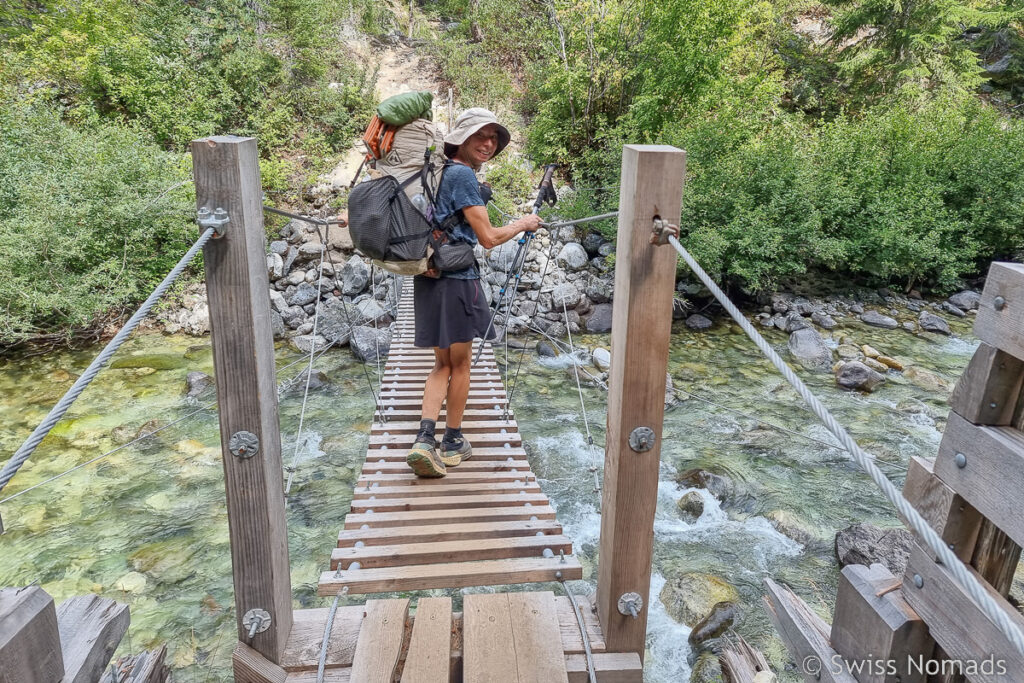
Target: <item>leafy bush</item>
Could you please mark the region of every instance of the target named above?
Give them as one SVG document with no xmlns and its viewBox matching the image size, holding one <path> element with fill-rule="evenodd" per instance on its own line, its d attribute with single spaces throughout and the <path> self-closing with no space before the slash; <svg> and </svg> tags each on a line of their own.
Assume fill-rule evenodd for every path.
<svg viewBox="0 0 1024 683">
<path fill-rule="evenodd" d="M 189 218 L 193 200 L 187 158 L 158 149 L 139 128 L 101 122 L 73 128 L 62 121 L 57 111 L 41 107 L 9 106 L 0 110 L 0 259 L 6 266 L 0 282 L 0 298 L 7 303 L 0 313 L 0 344 L 8 345 L 42 333 L 69 333 L 74 328 L 93 324 L 98 317 L 140 301 L 161 280 L 196 238 L 196 228 Z"/>
</svg>

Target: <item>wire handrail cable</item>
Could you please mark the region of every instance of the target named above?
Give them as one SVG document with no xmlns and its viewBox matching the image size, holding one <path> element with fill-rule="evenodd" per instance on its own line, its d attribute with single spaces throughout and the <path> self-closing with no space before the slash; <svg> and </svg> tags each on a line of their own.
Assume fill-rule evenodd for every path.
<svg viewBox="0 0 1024 683">
<path fill-rule="evenodd" d="M 37 447 L 62 418 L 74 402 L 102 369 L 134 330 L 155 304 L 166 292 L 196 255 L 215 233 L 214 228 L 208 228 L 198 239 L 122 328 L 93 361 L 0 471 L 0 491 L 12 479 L 20 468 L 29 458 Z"/>
<path fill-rule="evenodd" d="M 980 608 L 1019 652 L 1024 656 L 1024 633 L 1009 617 L 920 514 L 875 464 L 872 457 L 864 451 L 787 364 L 782 359 L 674 236 L 669 236 L 668 241 L 702 282 L 754 343 L 801 396 L 815 414 L 846 449 L 852 458 L 868 475 L 939 560 L 944 565 Z"/>
</svg>

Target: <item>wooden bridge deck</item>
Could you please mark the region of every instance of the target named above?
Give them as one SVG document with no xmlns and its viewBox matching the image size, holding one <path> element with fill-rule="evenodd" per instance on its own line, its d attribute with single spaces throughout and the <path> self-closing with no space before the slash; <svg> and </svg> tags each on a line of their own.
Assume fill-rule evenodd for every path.
<svg viewBox="0 0 1024 683">
<path fill-rule="evenodd" d="M 367 456 L 336 549 L 332 552 L 330 569 L 320 576 L 318 594 L 332 597 L 344 586 L 352 594 L 526 583 L 582 578 L 582 569 L 547 497 L 541 490 L 530 467 L 514 415 L 503 416 L 508 400 L 490 345 L 486 344 L 478 364 L 472 368 L 469 402 L 461 427 L 473 445 L 473 457 L 438 479 L 417 478 L 405 463 L 406 454 L 418 430 L 424 381 L 434 362 L 432 350 L 413 347 L 414 326 L 411 290 L 401 299 L 390 352 L 384 371 L 380 400 L 386 423 L 377 412 L 371 431 Z M 444 430 L 443 410 L 437 433 Z"/>
</svg>

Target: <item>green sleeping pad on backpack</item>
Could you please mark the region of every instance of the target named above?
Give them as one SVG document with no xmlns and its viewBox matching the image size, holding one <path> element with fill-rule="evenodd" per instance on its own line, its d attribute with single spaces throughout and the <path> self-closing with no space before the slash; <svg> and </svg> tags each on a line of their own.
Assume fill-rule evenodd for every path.
<svg viewBox="0 0 1024 683">
<path fill-rule="evenodd" d="M 377 108 L 377 114 L 380 120 L 386 124 L 394 126 L 403 126 L 419 118 L 430 119 L 433 95 L 430 91 L 421 91 L 397 94 L 383 101 Z"/>
</svg>

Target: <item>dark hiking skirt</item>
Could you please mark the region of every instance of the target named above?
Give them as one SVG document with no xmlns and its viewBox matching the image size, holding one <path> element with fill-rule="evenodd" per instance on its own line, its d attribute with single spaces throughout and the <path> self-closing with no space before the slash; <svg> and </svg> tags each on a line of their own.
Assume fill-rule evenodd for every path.
<svg viewBox="0 0 1024 683">
<path fill-rule="evenodd" d="M 470 342 L 477 338 L 484 338 L 490 319 L 490 310 L 479 279 L 432 278 L 418 275 L 414 280 L 415 347 L 445 349 L 456 343 Z M 496 334 L 492 326 L 487 340 L 495 340 Z"/>
</svg>

